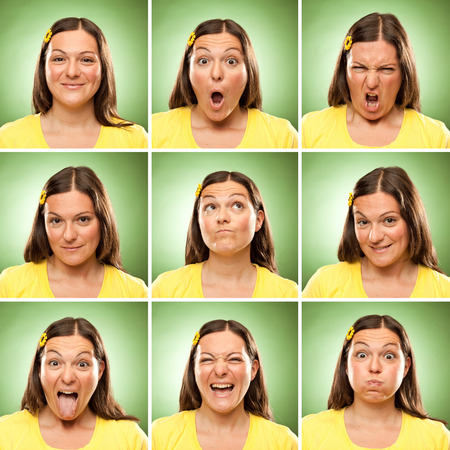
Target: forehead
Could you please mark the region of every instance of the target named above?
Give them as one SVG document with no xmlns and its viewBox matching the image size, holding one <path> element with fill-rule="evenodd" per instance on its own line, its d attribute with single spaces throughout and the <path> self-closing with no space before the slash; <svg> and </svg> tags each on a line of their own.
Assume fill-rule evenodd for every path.
<svg viewBox="0 0 450 450">
<path fill-rule="evenodd" d="M 354 208 L 359 211 L 365 214 L 367 213 L 376 215 L 379 214 L 383 214 L 387 211 L 400 213 L 400 208 L 398 203 L 394 197 L 389 194 L 382 192 L 377 192 L 377 193 L 366 195 L 361 196 L 356 198 L 354 202 Z"/>
<path fill-rule="evenodd" d="M 47 353 L 53 350 L 63 355 L 76 355 L 82 352 L 87 352 L 94 355 L 94 348 L 92 343 L 87 339 L 79 335 L 73 335 L 71 336 L 60 336 L 54 337 L 48 340 L 44 348 L 46 354 Z"/>
<path fill-rule="evenodd" d="M 358 343 L 363 343 L 368 345 L 371 347 L 382 347 L 387 344 L 393 344 L 401 348 L 401 343 L 400 339 L 398 335 L 392 331 L 386 328 L 379 328 L 377 329 L 367 329 L 359 331 L 353 336 L 352 343 L 353 346 L 361 344 Z"/>
<path fill-rule="evenodd" d="M 359 42 L 352 45 L 349 57 L 349 63 L 358 62 L 372 66 L 378 66 L 390 63 L 398 63 L 398 60 L 396 48 L 391 44 L 383 40 L 377 40 L 379 41 L 367 42 Z"/>
<path fill-rule="evenodd" d="M 248 191 L 242 184 L 229 180 L 225 182 L 211 184 L 202 190 L 201 194 L 201 198 L 204 198 L 206 196 L 212 196 L 217 198 L 222 197 L 228 197 L 232 195 L 237 194 L 245 196 L 249 200 L 250 200 Z"/>
<path fill-rule="evenodd" d="M 89 33 L 82 29 L 77 29 L 79 30 L 63 31 L 53 36 L 50 42 L 50 51 L 61 50 L 67 53 L 74 52 L 88 51 L 98 53 L 98 47 L 96 39 Z"/>
<path fill-rule="evenodd" d="M 45 213 L 47 214 L 51 212 L 69 214 L 77 214 L 81 212 L 94 212 L 94 206 L 90 197 L 86 194 L 76 190 L 73 190 L 65 193 L 55 194 L 48 197 L 45 206 Z"/>
<path fill-rule="evenodd" d="M 227 32 L 224 32 L 216 34 L 209 34 L 203 35 L 196 39 L 194 45 L 194 52 L 200 48 L 198 47 L 205 48 L 211 51 L 226 51 L 227 49 L 234 48 L 238 49 L 241 52 L 243 52 L 242 46 L 240 40 L 235 36 Z"/>
<path fill-rule="evenodd" d="M 218 332 L 211 333 L 201 338 L 201 341 L 199 342 L 200 352 L 207 352 L 213 354 L 227 354 L 233 352 L 245 352 L 245 342 L 241 337 L 229 330 Z"/>
</svg>

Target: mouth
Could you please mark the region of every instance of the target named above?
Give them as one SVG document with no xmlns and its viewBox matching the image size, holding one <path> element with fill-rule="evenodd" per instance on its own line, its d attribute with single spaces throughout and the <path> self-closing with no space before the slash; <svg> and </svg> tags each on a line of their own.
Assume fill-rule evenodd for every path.
<svg viewBox="0 0 450 450">
<path fill-rule="evenodd" d="M 368 380 L 368 382 L 367 383 L 372 386 L 379 386 L 383 384 L 383 382 L 379 380 L 375 379 L 371 379 L 373 380 Z"/>
<path fill-rule="evenodd" d="M 57 399 L 58 409 L 61 416 L 63 418 L 69 419 L 75 416 L 76 409 L 78 401 L 78 393 L 73 391 L 57 391 Z"/>
<path fill-rule="evenodd" d="M 377 94 L 370 93 L 366 93 L 365 100 L 365 105 L 366 109 L 370 112 L 376 112 L 379 108 L 380 104 L 379 99 Z"/>
<path fill-rule="evenodd" d="M 222 93 L 217 91 L 213 91 L 211 95 L 210 100 L 211 107 L 215 110 L 219 110 L 222 106 L 224 101 L 224 97 Z"/>
<path fill-rule="evenodd" d="M 69 252 L 73 252 L 76 251 L 82 247 L 80 246 L 76 246 L 78 247 L 61 247 L 65 250 Z"/>
<path fill-rule="evenodd" d="M 234 389 L 234 385 L 232 384 L 219 383 L 215 383 L 210 385 L 210 388 L 216 395 L 221 396 L 228 396 L 232 393 Z"/>
<path fill-rule="evenodd" d="M 63 83 L 62 85 L 66 88 L 70 90 L 75 90 L 80 88 L 84 85 L 82 84 L 71 84 Z"/>
<path fill-rule="evenodd" d="M 390 245 L 375 247 L 371 246 L 372 251 L 374 251 L 376 253 L 384 253 L 389 248 L 393 245 L 392 244 L 388 244 Z"/>
</svg>

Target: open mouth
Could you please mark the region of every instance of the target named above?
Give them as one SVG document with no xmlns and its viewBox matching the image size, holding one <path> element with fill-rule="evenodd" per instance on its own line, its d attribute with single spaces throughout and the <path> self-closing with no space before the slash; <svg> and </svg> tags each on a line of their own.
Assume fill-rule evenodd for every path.
<svg viewBox="0 0 450 450">
<path fill-rule="evenodd" d="M 58 407 L 61 417 L 65 418 L 69 418 L 74 417 L 77 405 L 78 396 L 78 392 L 68 391 L 58 391 L 57 395 L 58 399 Z"/>
<path fill-rule="evenodd" d="M 216 91 L 212 93 L 211 98 L 211 104 L 214 109 L 218 109 L 222 106 L 224 98 L 222 93 Z"/>
<path fill-rule="evenodd" d="M 365 98 L 365 102 L 366 108 L 370 111 L 375 111 L 378 109 L 379 105 L 379 99 L 377 94 L 367 93 Z"/>
<path fill-rule="evenodd" d="M 213 384 L 210 386 L 213 392 L 224 393 L 228 392 L 232 392 L 234 388 L 234 385 L 232 384 Z"/>
</svg>

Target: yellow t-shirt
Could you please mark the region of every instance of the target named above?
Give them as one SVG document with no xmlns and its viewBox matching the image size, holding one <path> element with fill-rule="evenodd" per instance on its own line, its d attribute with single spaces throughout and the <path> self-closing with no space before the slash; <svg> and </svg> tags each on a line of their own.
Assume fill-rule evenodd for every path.
<svg viewBox="0 0 450 450">
<path fill-rule="evenodd" d="M 201 450 L 197 435 L 195 421 L 195 416 L 196 410 L 184 411 L 169 417 L 161 418 L 154 421 L 152 425 L 152 450 Z M 298 449 L 298 441 L 297 437 L 289 428 L 272 422 L 268 420 L 250 413 L 250 425 L 248 435 L 243 450 L 291 450 Z"/>
<path fill-rule="evenodd" d="M 152 284 L 152 298 L 204 298 L 202 287 L 201 273 L 204 262 L 185 266 L 176 270 L 166 272 L 158 276 Z M 295 282 L 281 277 L 271 272 L 267 269 L 254 264 L 257 269 L 257 278 L 252 298 L 298 298 L 298 287 Z"/>
<path fill-rule="evenodd" d="M 344 414 L 345 408 L 338 410 L 329 410 L 316 414 L 312 414 L 304 417 L 302 421 L 302 449 L 305 450 L 379 450 L 355 445 L 350 439 L 347 433 L 344 420 Z M 400 433 L 395 443 L 391 446 L 384 448 L 388 450 L 449 450 L 449 445 L 450 433 L 442 423 L 434 420 L 416 418 L 402 411 L 402 423 Z"/>
<path fill-rule="evenodd" d="M 327 265 L 317 270 L 315 274 L 311 277 L 302 293 L 302 298 L 368 298 L 364 290 L 363 285 L 361 271 L 361 261 L 354 263 L 343 262 L 333 265 Z M 423 265 L 419 265 L 419 269 L 416 283 L 410 298 L 446 298 L 450 297 L 450 278 Z"/>
<path fill-rule="evenodd" d="M 330 107 L 323 110 L 305 114 L 302 119 L 302 148 L 309 148 L 450 148 L 450 133 L 444 123 L 430 118 L 412 109 L 405 108 L 403 122 L 397 138 L 391 143 L 382 147 L 369 147 L 358 144 L 351 139 L 348 131 L 346 118 L 347 104 L 335 107 Z"/>
<path fill-rule="evenodd" d="M 288 120 L 275 117 L 262 112 L 260 110 L 249 108 L 248 115 L 247 125 L 244 136 L 240 144 L 235 148 L 298 148 L 298 133 Z M 191 107 L 180 107 L 167 112 L 152 114 L 152 148 L 200 148 L 197 144 L 192 133 L 191 122 Z"/>
<path fill-rule="evenodd" d="M 38 264 L 32 263 L 26 263 L 20 266 L 15 266 L 5 269 L 0 275 L 0 298 L 55 298 L 49 284 L 47 270 L 47 260 L 44 260 Z M 104 264 L 105 271 L 102 288 L 97 298 L 144 298 L 148 297 L 148 288 L 142 280 L 125 273 L 110 265 Z"/>
<path fill-rule="evenodd" d="M 115 449 L 120 450 L 148 450 L 148 438 L 135 422 L 127 420 L 106 420 L 97 416 L 96 424 L 93 436 L 88 444 L 82 447 L 83 450 Z M 37 415 L 32 415 L 27 409 L 13 414 L 0 417 L 0 450 L 58 450 L 57 448 L 49 446 L 44 440 L 41 434 Z"/>
<path fill-rule="evenodd" d="M 50 148 L 45 140 L 40 121 L 40 114 L 36 114 L 27 116 L 10 123 L 3 125 L 0 129 L 0 148 Z M 133 125 L 121 128 L 105 126 L 101 126 L 100 135 L 94 148 L 148 148 L 148 135 L 144 128 L 134 123 Z"/>
</svg>

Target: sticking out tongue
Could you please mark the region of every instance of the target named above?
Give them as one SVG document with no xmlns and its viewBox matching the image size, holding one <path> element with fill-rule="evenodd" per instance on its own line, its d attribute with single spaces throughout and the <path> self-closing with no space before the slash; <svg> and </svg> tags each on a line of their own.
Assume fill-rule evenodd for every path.
<svg viewBox="0 0 450 450">
<path fill-rule="evenodd" d="M 222 94 L 218 92 L 214 92 L 212 95 L 212 99 L 213 103 L 219 105 L 222 100 L 223 96 Z"/>
<path fill-rule="evenodd" d="M 61 417 L 66 418 L 74 418 L 77 404 L 77 393 L 70 394 L 58 393 L 58 406 Z"/>
</svg>

